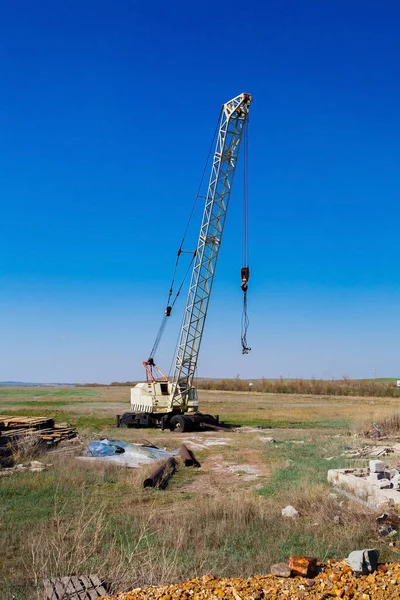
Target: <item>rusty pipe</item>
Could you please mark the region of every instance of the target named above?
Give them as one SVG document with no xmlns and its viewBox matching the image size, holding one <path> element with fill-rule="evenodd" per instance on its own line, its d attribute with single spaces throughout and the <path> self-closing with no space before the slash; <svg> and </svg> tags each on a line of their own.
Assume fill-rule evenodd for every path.
<svg viewBox="0 0 400 600">
<path fill-rule="evenodd" d="M 186 467 L 190 467 L 193 466 L 193 459 L 186 445 L 182 444 L 181 443 L 179 450 L 180 455 Z"/>
<path fill-rule="evenodd" d="M 144 488 L 149 487 L 157 487 L 162 488 L 166 487 L 169 478 L 172 476 L 176 469 L 176 462 L 174 458 L 170 457 L 162 463 L 156 467 L 144 481 L 143 484 Z"/>
<path fill-rule="evenodd" d="M 201 466 L 194 454 L 193 451 L 187 448 L 186 445 L 182 444 L 179 449 L 180 454 L 184 462 L 185 466 L 189 467 L 193 466 L 197 468 Z"/>
</svg>

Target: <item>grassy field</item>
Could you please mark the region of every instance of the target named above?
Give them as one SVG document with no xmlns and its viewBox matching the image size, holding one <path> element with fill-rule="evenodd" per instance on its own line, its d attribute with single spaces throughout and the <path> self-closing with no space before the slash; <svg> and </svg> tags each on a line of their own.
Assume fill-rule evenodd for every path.
<svg viewBox="0 0 400 600">
<path fill-rule="evenodd" d="M 0 388 L 0 415 L 50 415 L 58 421 L 78 426 L 83 447 L 87 440 L 104 437 L 132 441 L 146 438 L 163 447 L 175 450 L 183 440 L 192 447 L 203 466 L 198 470 L 180 468 L 165 491 L 143 489 L 142 482 L 149 468 L 127 469 L 79 463 L 73 453 L 51 452 L 41 459 L 53 465 L 41 473 L 24 472 L 0 479 L 0 598 L 23 600 L 39 596 L 44 577 L 72 574 L 96 573 L 112 582 L 114 591 L 165 581 L 173 581 L 209 573 L 222 576 L 267 573 L 270 565 L 292 554 L 313 554 L 322 559 L 345 555 L 355 548 L 378 546 L 384 559 L 397 558 L 396 550 L 377 535 L 374 514 L 340 496 L 333 496 L 326 480 L 328 468 L 367 464 L 361 460 L 349 461 L 340 456 L 343 451 L 366 442 L 353 435 L 363 423 L 377 422 L 396 411 L 398 402 L 395 398 L 345 397 L 200 391 L 200 403 L 202 412 L 220 415 L 221 420 L 243 426 L 235 431 L 176 434 L 154 430 L 118 430 L 114 428 L 115 415 L 129 409 L 129 390 L 125 387 L 95 388 Z M 302 516 L 295 522 L 281 518 L 281 509 L 288 504 L 295 506 Z M 266 436 L 274 436 L 275 444 L 265 441 Z"/>
</svg>

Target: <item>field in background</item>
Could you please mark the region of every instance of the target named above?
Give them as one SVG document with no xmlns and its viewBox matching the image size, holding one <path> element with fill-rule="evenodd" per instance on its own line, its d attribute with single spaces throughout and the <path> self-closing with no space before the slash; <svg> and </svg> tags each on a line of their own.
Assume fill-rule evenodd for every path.
<svg viewBox="0 0 400 600">
<path fill-rule="evenodd" d="M 314 378 L 310 379 L 287 378 L 269 379 L 242 379 L 238 377 L 234 379 L 197 378 L 195 384 L 198 389 L 228 391 L 246 391 L 250 390 L 262 393 L 287 394 L 329 395 L 340 396 L 357 396 L 390 397 L 400 398 L 400 388 L 397 388 L 397 378 L 351 379 L 345 375 L 339 379 L 323 380 Z M 138 382 L 113 382 L 110 386 L 133 386 Z M 103 387 L 98 384 L 87 384 L 86 387 Z"/>
<path fill-rule="evenodd" d="M 340 456 L 343 451 L 363 443 L 354 434 L 362 422 L 377 422 L 397 411 L 399 401 L 394 398 L 273 394 L 235 391 L 200 391 L 201 411 L 220 415 L 221 420 L 243 426 L 237 431 L 178 434 L 156 430 L 119 430 L 114 428 L 115 415 L 129 409 L 129 390 L 125 387 L 110 386 L 95 388 L 0 388 L 0 414 L 49 416 L 79 427 L 83 445 L 90 439 L 108 438 L 135 441 L 146 438 L 163 447 L 174 450 L 184 440 L 191 444 L 202 466 L 199 470 L 180 468 L 165 491 L 141 488 L 147 470 L 85 465 L 77 461 L 73 455 L 57 452 L 49 453 L 41 459 L 53 465 L 44 473 L 24 472 L 0 479 L 0 545 L 3 559 L 0 563 L 1 597 L 33 598 L 43 578 L 68 574 L 97 573 L 114 583 L 114 591 L 165 581 L 174 581 L 208 573 L 224 576 L 266 573 L 271 565 L 293 554 L 312 554 L 321 559 L 344 555 L 358 547 L 379 547 L 384 559 L 397 558 L 396 550 L 376 534 L 375 515 L 341 497 L 332 496 L 326 478 L 328 468 L 367 464 L 362 460 L 348 460 Z M 295 522 L 281 518 L 281 509 L 289 503 L 298 509 L 302 517 Z M 269 436 L 275 437 L 275 444 L 264 440 Z M 254 426 L 272 427 L 258 430 Z"/>
</svg>

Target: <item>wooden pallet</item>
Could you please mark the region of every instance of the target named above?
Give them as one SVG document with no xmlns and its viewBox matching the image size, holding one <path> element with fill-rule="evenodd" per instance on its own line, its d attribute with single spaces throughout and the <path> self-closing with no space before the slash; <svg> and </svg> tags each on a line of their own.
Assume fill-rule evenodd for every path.
<svg viewBox="0 0 400 600">
<path fill-rule="evenodd" d="M 88 576 L 78 576 L 63 577 L 59 579 L 48 579 L 44 580 L 44 586 L 47 600 L 94 600 L 108 594 L 102 583 L 97 575 L 90 575 Z"/>
</svg>

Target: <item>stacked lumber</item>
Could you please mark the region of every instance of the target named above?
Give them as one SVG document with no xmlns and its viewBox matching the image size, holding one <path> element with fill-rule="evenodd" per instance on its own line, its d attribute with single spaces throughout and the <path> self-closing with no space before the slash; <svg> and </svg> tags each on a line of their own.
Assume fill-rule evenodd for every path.
<svg viewBox="0 0 400 600">
<path fill-rule="evenodd" d="M 66 424 L 55 424 L 54 420 L 50 418 L 36 417 L 18 417 L 0 416 L 0 460 L 3 454 L 9 456 L 8 451 L 29 438 L 42 443 L 49 448 L 53 447 L 61 441 L 75 437 L 77 433 L 76 429 L 68 427 Z"/>
</svg>

